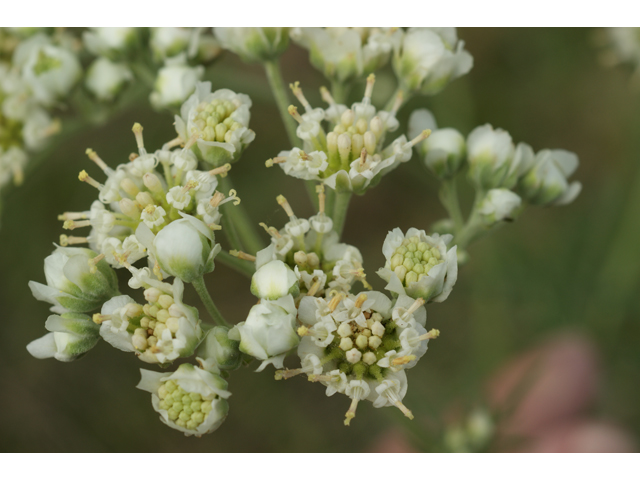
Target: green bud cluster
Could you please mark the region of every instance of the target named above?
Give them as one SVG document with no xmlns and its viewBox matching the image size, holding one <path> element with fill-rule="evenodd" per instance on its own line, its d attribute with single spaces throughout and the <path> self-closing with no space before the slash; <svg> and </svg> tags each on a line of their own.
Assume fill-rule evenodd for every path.
<svg viewBox="0 0 640 480">
<path fill-rule="evenodd" d="M 420 241 L 419 237 L 415 236 L 404 240 L 401 246 L 396 249 L 390 260 L 391 268 L 402 282 L 406 286 L 420 280 L 427 275 L 432 267 L 443 262 L 440 251 L 435 247 L 431 247 L 428 243 Z"/>
<path fill-rule="evenodd" d="M 208 103 L 202 102 L 196 107 L 197 113 L 194 119 L 194 123 L 201 136 L 200 138 L 206 141 L 229 142 L 231 133 L 232 132 L 244 126 L 229 116 L 238 108 L 231 101 L 225 100 L 215 99 Z"/>
<path fill-rule="evenodd" d="M 179 318 L 172 316 L 169 311 L 174 302 L 173 296 L 165 294 L 154 288 L 145 290 L 145 298 L 150 299 L 150 302 L 140 308 L 140 305 L 130 304 L 134 310 L 137 306 L 141 313 L 135 318 L 130 321 L 130 326 L 133 330 L 132 344 L 138 351 L 144 351 L 149 348 L 155 347 L 166 329 L 171 332 L 172 337 L 174 339 L 179 328 Z"/>
<path fill-rule="evenodd" d="M 160 399 L 159 408 L 166 411 L 170 420 L 180 427 L 194 430 L 205 421 L 212 409 L 212 402 L 213 398 L 204 398 L 198 393 L 186 391 L 175 382 L 172 379 L 163 383 L 159 388 L 157 394 Z"/>
<path fill-rule="evenodd" d="M 363 148 L 367 149 L 367 154 L 371 156 L 379 154 L 379 146 L 383 140 L 385 129 L 384 125 L 380 118 L 375 115 L 369 122 L 364 118 L 355 119 L 355 113 L 351 110 L 347 110 L 342 115 L 339 121 L 327 136 L 327 145 L 329 168 L 323 173 L 326 177 L 341 169 L 349 171 L 351 162 L 361 157 Z"/>
</svg>

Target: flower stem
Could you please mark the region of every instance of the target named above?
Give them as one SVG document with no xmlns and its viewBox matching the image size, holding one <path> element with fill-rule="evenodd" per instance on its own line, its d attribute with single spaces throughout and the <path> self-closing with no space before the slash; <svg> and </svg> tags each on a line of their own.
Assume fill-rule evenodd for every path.
<svg viewBox="0 0 640 480">
<path fill-rule="evenodd" d="M 271 89 L 281 116 L 283 122 L 285 126 L 290 143 L 294 146 L 301 148 L 302 144 L 301 140 L 297 137 L 296 132 L 297 127 L 295 119 L 288 113 L 288 108 L 290 104 L 288 95 L 277 60 L 272 60 L 263 63 Z"/>
<path fill-rule="evenodd" d="M 472 211 L 464 225 L 460 229 L 456 228 L 454 238 L 451 244 L 454 245 L 458 245 L 460 249 L 466 249 L 469 244 L 487 231 L 484 228 L 478 212 L 478 208 L 487 194 L 483 191 L 476 191 L 476 197 Z"/>
<path fill-rule="evenodd" d="M 240 259 L 232 255 L 228 251 L 221 250 L 216 257 L 216 261 L 217 261 L 250 278 L 255 272 L 255 268 L 254 264 L 246 260 Z"/>
<path fill-rule="evenodd" d="M 220 312 L 215 305 L 206 287 L 203 276 L 193 281 L 192 284 L 208 312 L 213 319 L 217 325 L 221 326 L 232 327 L 224 318 Z"/>
<path fill-rule="evenodd" d="M 222 218 L 224 223 L 225 216 L 230 220 L 242 246 L 247 249 L 247 253 L 254 255 L 258 251 L 265 247 L 260 237 L 243 204 L 233 205 L 229 203 L 223 206 L 224 214 Z M 233 189 L 233 184 L 229 176 L 227 176 L 219 179 L 220 188 L 224 191 L 228 192 Z M 234 242 L 230 238 L 230 243 Z"/>
<path fill-rule="evenodd" d="M 348 95 L 351 88 L 351 83 L 347 84 L 336 80 L 331 81 L 331 92 L 334 99 L 336 103 L 340 104 L 344 104 L 347 100 Z"/>
<path fill-rule="evenodd" d="M 333 228 L 338 234 L 339 239 L 342 235 L 342 234 L 349 204 L 352 194 L 351 192 L 336 192 L 335 199 L 334 209 L 332 219 L 334 224 Z"/>
<path fill-rule="evenodd" d="M 408 102 L 413 95 L 409 92 L 406 92 L 398 86 L 386 104 L 383 110 L 386 111 L 390 111 L 393 107 L 396 101 L 397 96 L 401 93 L 403 94 L 402 102 L 399 107 L 398 110 L 405 104 Z"/>
<path fill-rule="evenodd" d="M 464 224 L 464 219 L 460 207 L 457 192 L 457 186 L 455 178 L 452 178 L 443 180 L 440 192 L 440 199 L 454 223 L 455 232 L 459 232 Z"/>
</svg>

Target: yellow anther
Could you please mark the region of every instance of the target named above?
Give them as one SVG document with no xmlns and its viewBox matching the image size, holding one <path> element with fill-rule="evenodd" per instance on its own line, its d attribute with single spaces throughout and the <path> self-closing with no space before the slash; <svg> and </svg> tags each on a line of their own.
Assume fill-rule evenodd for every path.
<svg viewBox="0 0 640 480">
<path fill-rule="evenodd" d="M 215 231 L 222 230 L 222 226 L 219 225 L 214 223 L 210 223 L 212 224 L 208 224 L 208 227 L 213 231 Z"/>
<path fill-rule="evenodd" d="M 294 83 L 289 85 L 290 88 L 292 92 L 300 102 L 305 108 L 306 109 L 311 109 L 311 107 L 309 103 L 305 97 L 300 86 L 299 87 L 300 83 L 301 82 L 297 81 Z"/>
<path fill-rule="evenodd" d="M 137 145 L 139 149 L 144 149 L 143 135 L 142 134 L 143 128 L 140 123 L 137 122 L 133 124 L 132 130 L 135 136 Z"/>
<path fill-rule="evenodd" d="M 157 260 L 156 261 L 153 268 L 153 272 L 160 281 L 164 280 L 161 272 L 161 268 Z"/>
<path fill-rule="evenodd" d="M 97 314 L 94 314 L 92 318 L 93 322 L 99 325 L 105 321 L 109 320 L 112 317 L 109 315 L 104 315 L 96 313 Z"/>
<path fill-rule="evenodd" d="M 321 280 L 317 280 L 311 287 L 307 293 L 307 296 L 315 296 L 319 289 L 321 284 Z"/>
<path fill-rule="evenodd" d="M 403 365 L 408 363 L 416 359 L 416 355 L 407 355 L 405 356 L 399 357 L 393 360 L 392 363 L 394 365 Z"/>
<path fill-rule="evenodd" d="M 87 237 L 83 237 L 69 236 L 62 234 L 64 235 L 60 235 L 60 245 L 64 247 L 69 246 L 67 245 L 81 244 L 88 243 L 88 240 L 89 241 Z"/>
<path fill-rule="evenodd" d="M 268 233 L 268 234 L 274 238 L 278 239 L 281 238 L 281 235 L 275 227 L 270 227 L 265 224 L 265 223 L 262 222 L 258 224 Z"/>
<path fill-rule="evenodd" d="M 288 108 L 288 112 L 294 119 L 300 123 L 301 123 L 304 121 L 298 112 L 297 107 L 290 105 Z"/>
<path fill-rule="evenodd" d="M 213 169 L 209 171 L 209 174 L 213 176 L 218 175 L 223 178 L 226 177 L 231 168 L 231 165 L 232 164 L 228 163 L 220 167 Z"/>
<path fill-rule="evenodd" d="M 91 161 L 92 161 L 97 165 L 104 171 L 108 170 L 108 167 L 104 161 L 99 157 L 95 151 L 90 148 L 87 148 L 85 152 Z"/>
<path fill-rule="evenodd" d="M 367 82 L 365 91 L 364 96 L 366 98 L 371 98 L 372 93 L 374 84 L 375 84 L 375 76 L 372 72 L 367 78 Z"/>
<path fill-rule="evenodd" d="M 344 296 L 342 293 L 338 293 L 338 294 L 334 296 L 331 300 L 328 305 L 329 310 L 332 312 L 334 311 L 342 300 Z"/>
<path fill-rule="evenodd" d="M 305 326 L 300 326 L 297 331 L 298 335 L 302 337 L 308 335 L 309 333 L 309 329 Z"/>
<path fill-rule="evenodd" d="M 128 158 L 130 162 L 132 162 L 138 158 L 139 158 L 139 154 L 134 152 L 133 152 L 131 153 L 130 153 Z"/>
<path fill-rule="evenodd" d="M 210 200 L 209 203 L 213 208 L 217 208 L 220 204 L 225 198 L 225 196 L 222 192 L 216 191 Z"/>
<path fill-rule="evenodd" d="M 87 215 L 83 212 L 65 212 L 62 214 L 57 216 L 58 220 L 62 221 L 69 220 L 76 220 L 87 219 Z"/>
<path fill-rule="evenodd" d="M 276 199 L 278 204 L 284 209 L 288 217 L 295 217 L 295 216 L 292 209 L 290 205 L 286 199 L 283 195 L 278 195 Z"/>
<path fill-rule="evenodd" d="M 364 303 L 367 299 L 367 295 L 363 293 L 361 293 L 357 298 L 355 304 L 356 308 L 361 308 Z"/>
<path fill-rule="evenodd" d="M 88 184 L 100 190 L 103 188 L 101 184 L 89 176 L 87 172 L 83 170 L 79 173 L 78 178 L 79 180 Z"/>
</svg>

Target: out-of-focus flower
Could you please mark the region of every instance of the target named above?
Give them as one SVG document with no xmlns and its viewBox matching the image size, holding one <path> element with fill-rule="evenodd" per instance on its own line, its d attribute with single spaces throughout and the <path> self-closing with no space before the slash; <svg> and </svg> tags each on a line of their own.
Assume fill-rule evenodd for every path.
<svg viewBox="0 0 640 480">
<path fill-rule="evenodd" d="M 60 315 L 51 315 L 45 323 L 45 328 L 51 332 L 27 345 L 27 349 L 31 355 L 39 359 L 50 358 L 66 362 L 76 360 L 95 346 L 100 339 L 99 328 L 88 316 L 76 313 L 64 313 Z"/>
<path fill-rule="evenodd" d="M 214 27 L 213 30 L 216 37 L 220 42 L 222 47 L 235 53 L 241 57 L 245 62 L 264 62 L 278 58 L 286 49 L 289 43 L 289 27 Z"/>
</svg>

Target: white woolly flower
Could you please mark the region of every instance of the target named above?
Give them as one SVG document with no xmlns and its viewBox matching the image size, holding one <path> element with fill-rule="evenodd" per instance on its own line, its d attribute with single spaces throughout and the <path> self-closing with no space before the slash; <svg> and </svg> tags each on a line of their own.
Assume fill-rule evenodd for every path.
<svg viewBox="0 0 640 480">
<path fill-rule="evenodd" d="M 394 46 L 400 39 L 401 33 L 398 29 L 380 28 L 352 28 L 344 27 L 336 28 L 294 27 L 291 32 L 291 36 L 294 41 L 310 51 L 310 59 L 313 65 L 328 78 L 343 82 L 353 80 L 359 77 L 363 77 L 385 65 L 388 61 Z"/>
<path fill-rule="evenodd" d="M 95 346 L 100 338 L 99 328 L 88 316 L 75 313 L 65 313 L 61 315 L 50 315 L 45 324 L 45 328 L 51 332 L 40 338 L 29 343 L 26 348 L 32 356 L 39 359 L 50 358 L 66 362 L 76 360 Z"/>
<path fill-rule="evenodd" d="M 134 270 L 137 282 L 130 284 L 138 288 L 143 287 L 147 304 L 143 306 L 138 304 L 131 297 L 124 295 L 112 298 L 103 305 L 101 313 L 94 316 L 94 321 L 101 324 L 100 335 L 114 347 L 127 352 L 134 352 L 143 361 L 149 363 L 167 364 L 181 357 L 191 356 L 203 337 L 203 332 L 200 326 L 197 309 L 186 305 L 182 301 L 184 286 L 180 279 L 175 279 L 173 285 L 157 281 L 151 277 L 148 269 Z"/>
<path fill-rule="evenodd" d="M 522 202 L 521 198 L 516 194 L 509 190 L 505 189 L 492 189 L 487 194 L 485 198 L 480 205 L 478 211 L 487 225 L 492 225 L 501 221 L 509 221 L 514 219 L 517 214 Z"/>
<path fill-rule="evenodd" d="M 190 66 L 186 63 L 186 57 L 184 54 L 174 58 L 167 59 L 164 66 L 159 71 L 154 86 L 154 90 L 150 95 L 151 104 L 157 109 L 168 107 L 178 107 L 194 92 L 196 85 L 201 79 L 204 74 L 204 67 L 200 65 L 194 67 Z"/>
<path fill-rule="evenodd" d="M 286 49 L 289 43 L 288 27 L 214 27 L 213 30 L 216 37 L 220 42 L 222 47 L 235 53 L 241 57 L 245 62 L 264 62 L 278 58 Z"/>
<path fill-rule="evenodd" d="M 582 186 L 580 182 L 576 181 L 569 183 L 566 179 L 573 174 L 579 165 L 579 161 L 577 155 L 571 152 L 557 149 L 558 150 L 543 150 L 537 153 L 533 166 L 530 171 L 523 176 L 520 183 L 520 188 L 526 201 L 536 205 L 565 205 L 572 202 L 579 194 Z"/>
<path fill-rule="evenodd" d="M 180 212 L 183 218 L 175 221 L 164 227 L 154 236 L 150 229 L 144 224 L 140 224 L 136 231 L 136 235 L 142 244 L 152 253 L 154 258 L 162 269 L 169 274 L 189 283 L 201 277 L 206 273 L 213 271 L 214 267 L 214 258 L 221 249 L 220 245 L 216 243 L 212 231 L 200 220 L 192 216 Z"/>
<path fill-rule="evenodd" d="M 135 27 L 93 27 L 88 31 L 83 33 L 83 39 L 85 46 L 88 50 L 96 55 L 112 58 L 122 57 L 120 56 L 133 45 L 137 37 L 137 33 Z"/>
<path fill-rule="evenodd" d="M 85 80 L 85 84 L 89 91 L 98 99 L 102 101 L 112 101 L 122 89 L 125 84 L 133 79 L 133 76 L 127 65 L 115 63 L 104 57 L 98 57 L 91 65 L 87 71 Z"/>
<path fill-rule="evenodd" d="M 262 299 L 275 300 L 290 294 L 295 295 L 299 292 L 299 287 L 298 280 L 293 270 L 283 262 L 279 260 L 273 260 L 257 269 L 252 277 L 251 286 L 251 292 L 256 296 Z"/>
<path fill-rule="evenodd" d="M 46 285 L 30 281 L 29 286 L 35 298 L 53 304 L 52 311 L 57 313 L 72 312 L 84 313 L 94 310 L 118 293 L 116 275 L 106 262 L 93 251 L 85 248 L 71 248 L 57 247 L 55 251 L 45 259 L 44 266 Z"/>
<path fill-rule="evenodd" d="M 464 42 L 457 40 L 456 28 L 438 28 L 420 27 L 418 28 L 410 28 L 404 35 L 401 42 L 396 45 L 393 62 L 393 67 L 402 87 L 410 91 L 420 91 L 425 94 L 434 94 L 439 92 L 451 81 L 469 72 L 473 64 L 473 59 L 469 53 L 464 50 Z"/>
<path fill-rule="evenodd" d="M 149 43 L 156 58 L 162 59 L 174 57 L 186 50 L 192 39 L 193 35 L 193 29 L 174 27 L 155 27 L 151 29 L 151 34 Z"/>
<path fill-rule="evenodd" d="M 175 115 L 175 125 L 177 133 L 186 143 L 192 136 L 197 135 L 197 139 L 191 148 L 199 159 L 203 160 L 216 167 L 221 166 L 226 163 L 237 161 L 245 147 L 255 139 L 255 133 L 248 129 L 250 114 L 251 100 L 247 95 L 237 94 L 225 88 L 211 93 L 211 82 L 201 82 L 196 85 L 196 92 L 181 106 L 180 115 Z"/>
<path fill-rule="evenodd" d="M 69 93 L 80 77 L 82 72 L 80 64 L 74 53 L 61 47 L 45 44 L 33 49 L 30 54 L 22 70 L 24 80 L 31 88 L 35 98 L 44 105 L 51 106 Z"/>
<path fill-rule="evenodd" d="M 442 302 L 448 297 L 457 279 L 458 268 L 456 252 L 457 246 L 447 250 L 447 245 L 452 239 L 451 235 L 437 235 L 427 236 L 424 231 L 410 228 L 405 235 L 400 229 L 396 228 L 386 236 L 382 251 L 386 259 L 385 267 L 377 271 L 379 276 L 388 282 L 386 289 L 397 294 L 405 294 L 414 298 L 421 298 L 427 301 Z"/>
<path fill-rule="evenodd" d="M 240 350 L 245 353 L 263 361 L 257 371 L 263 370 L 267 365 L 273 363 L 277 368 L 282 368 L 285 354 L 297 346 L 300 340 L 295 330 L 296 314 L 297 310 L 290 294 L 273 301 L 264 300 L 251 308 L 246 321 L 235 326 L 230 332 L 230 338 L 240 341 Z"/>
<path fill-rule="evenodd" d="M 218 375 L 189 364 L 182 364 L 174 373 L 155 372 L 141 369 L 141 379 L 136 388 L 152 393 L 152 405 L 155 411 L 159 413 L 161 421 L 170 427 L 182 432 L 187 436 L 195 435 L 200 436 L 215 431 L 227 417 L 229 407 L 227 400 L 231 394 L 228 390 L 228 383 Z"/>
</svg>

